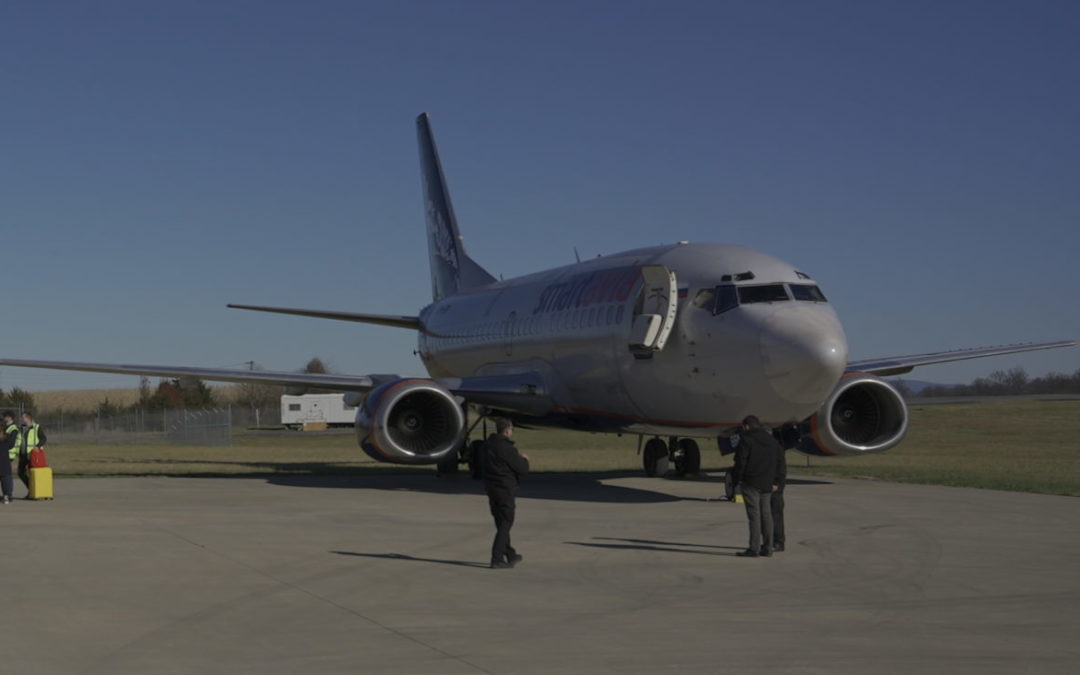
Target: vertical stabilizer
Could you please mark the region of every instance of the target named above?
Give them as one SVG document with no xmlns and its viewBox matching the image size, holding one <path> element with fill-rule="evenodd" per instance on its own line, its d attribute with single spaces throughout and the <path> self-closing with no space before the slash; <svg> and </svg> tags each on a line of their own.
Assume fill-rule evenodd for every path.
<svg viewBox="0 0 1080 675">
<path fill-rule="evenodd" d="M 424 113 L 417 118 L 417 128 L 423 183 L 431 270 L 433 299 L 438 300 L 461 291 L 494 283 L 495 278 L 467 256 L 454 214 L 444 176 L 431 131 L 428 115 Z"/>
</svg>

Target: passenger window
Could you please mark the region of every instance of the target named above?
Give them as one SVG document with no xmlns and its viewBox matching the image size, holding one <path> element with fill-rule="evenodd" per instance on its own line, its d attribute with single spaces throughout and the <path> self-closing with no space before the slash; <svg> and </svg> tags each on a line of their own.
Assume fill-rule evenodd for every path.
<svg viewBox="0 0 1080 675">
<path fill-rule="evenodd" d="M 748 286 L 744 286 L 738 287 L 739 304 L 766 303 L 789 300 L 784 284 L 768 284 L 770 285 Z"/>
<path fill-rule="evenodd" d="M 723 285 L 717 287 L 715 291 L 716 300 L 713 313 L 718 314 L 728 311 L 738 305 L 738 298 L 736 294 L 736 287 L 731 285 Z"/>
</svg>

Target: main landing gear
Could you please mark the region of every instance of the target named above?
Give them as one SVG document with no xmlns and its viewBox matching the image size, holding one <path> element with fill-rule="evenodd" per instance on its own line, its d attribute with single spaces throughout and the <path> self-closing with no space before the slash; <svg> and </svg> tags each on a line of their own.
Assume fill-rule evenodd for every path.
<svg viewBox="0 0 1080 675">
<path fill-rule="evenodd" d="M 681 476 L 698 473 L 701 465 L 701 458 L 699 446 L 693 439 L 671 437 L 667 443 L 655 436 L 646 442 L 642 454 L 645 473 L 651 477 L 665 475 L 673 463 L 676 475 Z"/>
</svg>

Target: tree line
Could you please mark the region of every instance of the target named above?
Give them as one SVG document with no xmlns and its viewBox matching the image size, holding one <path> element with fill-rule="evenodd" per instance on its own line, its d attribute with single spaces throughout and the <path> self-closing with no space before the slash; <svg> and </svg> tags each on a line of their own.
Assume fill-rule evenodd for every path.
<svg viewBox="0 0 1080 675">
<path fill-rule="evenodd" d="M 1080 394 L 1080 369 L 1071 374 L 1053 372 L 1041 377 L 1031 378 L 1022 367 L 1018 367 L 1007 370 L 994 370 L 989 376 L 976 378 L 968 384 L 946 385 L 928 385 L 917 393 L 901 379 L 895 383 L 898 389 L 906 399 L 915 396 L 924 397 L 995 396 L 1026 395 L 1049 395 Z"/>
<path fill-rule="evenodd" d="M 111 402 L 107 397 L 98 403 L 94 410 L 77 412 L 72 414 L 94 417 L 112 417 L 137 410 L 188 409 L 210 408 L 225 404 L 219 400 L 220 394 L 199 378 L 161 378 L 156 386 L 152 386 L 150 377 L 140 377 L 138 401 L 130 405 L 121 405 Z M 285 391 L 282 385 L 255 383 L 242 383 L 235 386 L 237 394 L 229 398 L 229 404 L 257 408 L 276 407 Z M 14 386 L 9 392 L 0 391 L 0 410 L 30 411 L 34 415 L 39 413 L 33 393 Z M 331 372 L 326 364 L 318 357 L 314 357 L 298 372 L 323 374 Z M 252 370 L 262 370 L 256 364 L 252 363 Z M 304 393 L 322 393 L 322 390 L 313 390 Z"/>
</svg>

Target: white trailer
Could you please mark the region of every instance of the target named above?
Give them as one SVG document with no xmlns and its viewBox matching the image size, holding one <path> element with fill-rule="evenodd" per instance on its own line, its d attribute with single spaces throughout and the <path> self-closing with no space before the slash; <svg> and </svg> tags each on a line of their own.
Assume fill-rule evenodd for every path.
<svg viewBox="0 0 1080 675">
<path fill-rule="evenodd" d="M 295 429 L 302 429 L 305 425 L 350 426 L 354 424 L 357 407 L 345 405 L 342 393 L 328 394 L 282 395 L 281 400 L 281 421 L 284 426 Z"/>
</svg>

